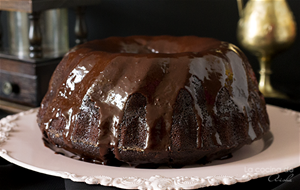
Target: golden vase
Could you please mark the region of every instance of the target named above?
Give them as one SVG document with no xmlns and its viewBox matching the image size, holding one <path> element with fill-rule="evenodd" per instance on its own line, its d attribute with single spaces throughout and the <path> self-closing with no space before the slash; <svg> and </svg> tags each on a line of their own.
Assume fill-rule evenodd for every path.
<svg viewBox="0 0 300 190">
<path fill-rule="evenodd" d="M 296 24 L 294 20 L 293 15 L 288 5 L 285 0 L 249 0 L 244 9 L 242 0 L 237 0 L 240 16 L 237 29 L 237 39 L 243 47 L 252 53 L 259 59 L 260 67 L 260 72 L 259 89 L 265 97 L 282 98 L 287 98 L 287 96 L 273 88 L 270 81 L 271 69 L 271 60 L 273 56 L 289 47 L 294 42 L 296 35 Z"/>
</svg>

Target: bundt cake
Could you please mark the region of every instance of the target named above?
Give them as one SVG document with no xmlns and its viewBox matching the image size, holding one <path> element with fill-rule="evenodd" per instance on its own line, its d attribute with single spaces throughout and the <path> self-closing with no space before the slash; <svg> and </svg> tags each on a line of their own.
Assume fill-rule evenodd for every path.
<svg viewBox="0 0 300 190">
<path fill-rule="evenodd" d="M 132 166 L 159 165 L 179 166 L 196 163 L 203 163 L 226 156 L 245 145 L 261 138 L 269 129 L 269 121 L 263 96 L 259 91 L 254 73 L 244 54 L 235 45 L 210 38 L 201 38 L 193 36 L 176 37 L 172 36 L 131 36 L 129 37 L 112 37 L 105 39 L 92 41 L 78 46 L 68 52 L 56 69 L 50 82 L 48 91 L 43 100 L 38 115 L 38 123 L 43 136 L 45 145 L 58 152 L 63 151 L 76 155 L 82 160 L 111 165 L 122 163 L 127 163 Z"/>
</svg>

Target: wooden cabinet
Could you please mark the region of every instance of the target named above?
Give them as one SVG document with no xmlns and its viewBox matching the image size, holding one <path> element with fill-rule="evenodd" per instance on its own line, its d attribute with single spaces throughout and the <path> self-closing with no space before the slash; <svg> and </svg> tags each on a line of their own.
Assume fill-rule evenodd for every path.
<svg viewBox="0 0 300 190">
<path fill-rule="evenodd" d="M 65 8 L 75 6 L 73 7 L 80 6 L 86 6 L 95 4 L 99 4 L 102 0 L 0 0 L 0 10 L 13 11 L 21 11 L 31 13 L 37 11 L 42 11 L 50 9 L 61 8 Z"/>
<path fill-rule="evenodd" d="M 87 33 L 84 18 L 84 6 L 87 6 L 97 4 L 101 2 L 100 0 L 0 0 L 0 17 L 1 15 L 1 11 L 5 11 L 24 12 L 28 13 L 29 25 L 29 33 L 28 37 L 29 43 L 29 55 L 22 58 L 8 54 L 3 51 L 1 53 L 1 39 L 6 37 L 2 36 L 1 27 L 1 18 L 0 21 L 0 103 L 6 100 L 6 109 L 7 107 L 7 102 L 12 102 L 33 107 L 39 106 L 40 103 L 48 88 L 48 84 L 54 70 L 62 57 L 47 58 L 43 58 L 43 51 L 41 46 L 43 37 L 41 34 L 41 26 L 39 20 L 39 16 L 41 12 L 51 9 L 75 7 L 77 16 L 76 17 L 76 23 L 74 31 L 76 38 L 76 43 L 79 44 L 86 41 Z"/>
<path fill-rule="evenodd" d="M 53 72 L 60 60 L 60 58 L 55 59 L 41 60 L 33 60 L 33 62 L 23 62 L 19 60 L 7 59 L 1 58 L 0 71 L 0 98 L 7 101 L 11 101 L 17 103 L 34 107 L 39 106 L 42 99 L 48 88 L 48 84 Z"/>
</svg>

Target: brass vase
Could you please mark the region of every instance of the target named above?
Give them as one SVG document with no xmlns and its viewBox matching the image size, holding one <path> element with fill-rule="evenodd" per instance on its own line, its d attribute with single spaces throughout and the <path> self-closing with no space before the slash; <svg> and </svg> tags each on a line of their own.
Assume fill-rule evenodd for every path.
<svg viewBox="0 0 300 190">
<path fill-rule="evenodd" d="M 240 16 L 237 29 L 237 39 L 243 47 L 252 53 L 259 59 L 260 67 L 260 72 L 259 89 L 265 97 L 280 98 L 287 98 L 286 95 L 276 90 L 272 87 L 270 79 L 271 72 L 271 61 L 274 55 L 286 49 L 294 42 L 296 35 L 296 24 L 294 20 L 293 15 L 288 6 L 285 0 L 249 0 L 244 9 L 242 0 L 237 0 Z"/>
</svg>

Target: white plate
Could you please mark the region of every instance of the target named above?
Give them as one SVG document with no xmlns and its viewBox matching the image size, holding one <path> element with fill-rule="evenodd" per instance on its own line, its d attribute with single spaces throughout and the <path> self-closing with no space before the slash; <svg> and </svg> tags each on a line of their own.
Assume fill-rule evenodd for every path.
<svg viewBox="0 0 300 190">
<path fill-rule="evenodd" d="M 135 189 L 159 189 L 174 188 L 191 189 L 222 184 L 230 185 L 239 182 L 245 182 L 257 178 L 287 171 L 300 166 L 300 150 L 299 146 L 300 134 L 300 113 L 268 105 L 267 107 L 271 124 L 271 132 L 263 139 L 246 146 L 234 153 L 232 158 L 225 160 L 217 160 L 204 166 L 196 165 L 186 167 L 178 169 L 167 168 L 149 169 L 141 169 L 126 167 L 116 167 L 99 165 L 76 160 L 57 154 L 43 145 L 42 136 L 36 122 L 36 116 L 37 110 L 32 110 L 4 118 L 0 122 L 0 156 L 13 163 L 31 170 L 80 182 L 85 182 L 89 184 L 98 184 L 122 188 Z"/>
</svg>

